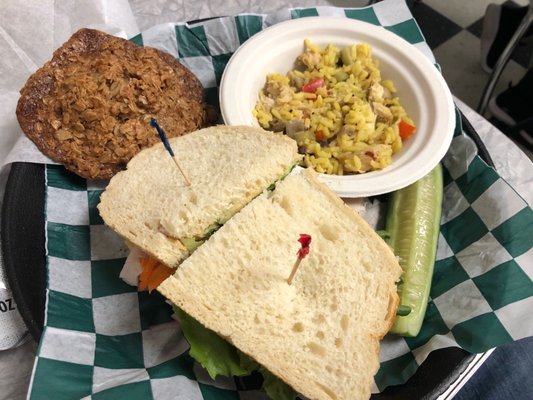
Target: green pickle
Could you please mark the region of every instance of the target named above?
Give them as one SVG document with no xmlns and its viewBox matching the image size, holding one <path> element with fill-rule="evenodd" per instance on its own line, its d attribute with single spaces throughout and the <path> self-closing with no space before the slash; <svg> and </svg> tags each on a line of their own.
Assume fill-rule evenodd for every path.
<svg viewBox="0 0 533 400">
<path fill-rule="evenodd" d="M 388 206 L 385 230 L 388 236 L 387 241 L 398 258 L 403 271 L 402 278 L 398 286 L 398 291 L 400 298 L 400 305 L 408 307 L 412 310 L 405 316 L 398 316 L 390 332 L 404 336 L 413 337 L 419 334 L 423 322 L 429 297 L 439 235 L 443 193 L 442 167 L 439 163 L 429 174 L 412 184 L 391 194 Z"/>
</svg>

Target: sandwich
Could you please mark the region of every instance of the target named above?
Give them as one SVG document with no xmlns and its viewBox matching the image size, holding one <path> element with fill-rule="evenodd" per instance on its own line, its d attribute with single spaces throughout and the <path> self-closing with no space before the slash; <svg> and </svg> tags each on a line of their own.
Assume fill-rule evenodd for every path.
<svg viewBox="0 0 533 400">
<path fill-rule="evenodd" d="M 99 210 L 106 223 L 158 263 L 171 267 L 156 288 L 175 307 L 176 315 L 191 346 L 191 355 L 205 367 L 211 375 L 245 375 L 256 369 L 263 373 L 266 393 L 273 398 L 293 398 L 295 393 L 317 400 L 368 399 L 379 364 L 379 343 L 394 322 L 399 300 L 396 285 L 402 271 L 391 249 L 368 223 L 317 179 L 316 173 L 310 169 L 288 174 L 291 165 L 300 159 L 293 145 L 279 143 L 277 151 L 272 149 L 279 136 L 249 127 L 217 127 L 192 133 L 171 142 L 194 183 L 188 188 L 161 145 L 143 151 L 129 162 L 127 170 L 116 175 L 102 195 Z M 209 150 L 209 143 L 229 138 L 236 147 L 224 154 Z M 257 140 L 251 159 L 243 148 L 243 135 L 255 135 L 251 131 L 264 136 Z M 301 246 L 297 239 L 303 234 L 310 236 L 308 254 L 302 258 L 297 255 Z M 198 140 L 208 148 L 200 155 L 183 144 Z M 292 149 L 284 159 L 267 168 L 286 146 Z M 262 159 L 259 143 L 268 148 L 268 162 Z M 297 259 L 301 261 L 290 284 L 288 280 Z M 232 173 L 222 171 L 232 160 L 231 169 Z M 194 246 L 185 246 L 194 237 Z M 270 167 L 277 173 L 265 173 Z"/>
<path fill-rule="evenodd" d="M 180 137 L 169 139 L 169 144 L 191 182 L 189 187 L 162 143 L 157 144 L 142 151 L 129 162 L 126 170 L 119 172 L 112 178 L 101 196 L 98 210 L 105 223 L 125 239 L 130 246 L 140 248 L 152 258 L 171 268 L 175 268 L 197 247 L 236 212 L 271 185 L 288 174 L 301 158 L 295 141 L 283 135 L 251 127 L 231 127 L 220 125 L 199 130 Z"/>
<path fill-rule="evenodd" d="M 127 162 L 139 151 L 156 143 L 158 139 L 150 125 L 150 118 L 154 117 L 164 126 L 169 136 L 179 136 L 206 126 L 211 118 L 204 97 L 204 90 L 198 78 L 171 55 L 155 48 L 141 47 L 130 41 L 93 29 L 82 28 L 76 32 L 60 47 L 54 52 L 52 59 L 31 75 L 22 89 L 16 112 L 19 125 L 28 138 L 47 156 L 82 177 L 89 179 L 108 179 L 124 168 Z"/>
<path fill-rule="evenodd" d="M 260 366 L 262 370 L 279 378 L 295 391 L 310 399 L 323 400 L 369 399 L 374 376 L 379 367 L 379 343 L 394 322 L 398 303 L 396 283 L 401 274 L 401 269 L 391 249 L 362 218 L 318 180 L 314 171 L 307 169 L 297 174 L 291 174 L 276 184 L 274 191 L 265 191 L 230 219 L 187 259 L 183 261 L 173 275 L 164 280 L 156 289 L 183 313 L 230 343 Z M 297 238 L 303 233 L 312 237 L 308 255 L 302 260 L 291 284 L 287 282 L 300 246 Z"/>
</svg>

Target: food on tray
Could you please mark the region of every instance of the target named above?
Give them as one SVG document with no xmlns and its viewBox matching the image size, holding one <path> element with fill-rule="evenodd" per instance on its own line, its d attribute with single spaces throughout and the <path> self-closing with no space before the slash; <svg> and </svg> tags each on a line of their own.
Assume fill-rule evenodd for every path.
<svg viewBox="0 0 533 400">
<path fill-rule="evenodd" d="M 265 376 L 265 389 L 272 398 L 279 398 L 274 393 L 295 391 L 311 399 L 338 399 L 369 398 L 374 375 L 379 367 L 379 341 L 387 333 L 395 318 L 398 300 L 395 282 L 399 279 L 402 270 L 390 248 L 359 215 L 316 179 L 316 173 L 309 169 L 297 174 L 291 174 L 276 184 L 274 189 L 262 193 L 231 218 L 181 263 L 175 273 L 160 284 L 158 290 L 177 306 L 176 312 L 184 333 L 191 344 L 191 355 L 206 367 L 210 375 L 246 375 L 257 369 Z M 312 237 L 309 250 L 289 286 L 287 281 L 301 246 L 298 239 L 303 231 Z M 146 284 L 146 267 L 158 269 L 156 262 L 145 260 L 139 284 Z M 145 207 L 154 210 L 170 196 L 170 190 L 160 192 L 159 201 Z"/>
<path fill-rule="evenodd" d="M 239 351 L 251 358 L 242 357 L 242 368 L 252 364 L 280 378 L 297 392 L 310 399 L 368 399 L 375 374 L 379 366 L 379 343 L 394 321 L 398 302 L 395 283 L 400 277 L 401 269 L 391 249 L 361 217 L 317 179 L 314 170 L 307 169 L 297 174 L 291 174 L 277 184 L 273 192 L 264 192 L 231 218 L 187 259 L 179 266 L 174 275 L 164 281 L 157 289 L 182 311 L 235 346 Z M 299 237 L 304 232 L 312 237 L 309 252 L 302 261 L 290 286 L 287 281 L 300 248 Z"/>
<path fill-rule="evenodd" d="M 305 51 L 297 58 L 297 67 L 286 74 L 269 74 L 252 113 L 264 129 L 283 132 L 297 141 L 300 153 L 305 154 L 303 164 L 321 173 L 341 175 L 361 173 L 386 168 L 392 161 L 392 155 L 401 150 L 404 141 L 415 133 L 416 126 L 401 104 L 392 80 L 382 80 L 378 61 L 372 57 L 370 45 L 363 43 L 340 49 L 330 44 L 322 49 L 305 39 Z"/>
<path fill-rule="evenodd" d="M 439 163 L 430 173 L 411 185 L 390 194 L 389 198 L 386 225 L 387 240 L 398 257 L 403 271 L 402 279 L 398 287 L 402 306 L 408 307 L 410 311 L 408 315 L 398 317 L 390 332 L 406 336 L 416 336 L 420 331 L 426 311 L 433 273 L 440 227 L 440 222 L 443 194 L 442 168 Z"/>
<path fill-rule="evenodd" d="M 207 119 L 202 86 L 199 80 L 172 56 L 154 48 L 142 48 L 132 42 L 92 29 L 80 29 L 54 53 L 52 59 L 30 77 L 22 89 L 17 108 L 17 118 L 23 131 L 43 153 L 84 178 L 94 178 L 107 179 L 123 168 L 130 159 L 143 148 L 150 146 L 160 140 L 150 124 L 150 118 L 155 117 L 171 137 L 182 135 L 205 125 Z"/>
<path fill-rule="evenodd" d="M 113 177 L 102 195 L 98 209 L 105 222 L 127 240 L 168 266 L 175 267 L 196 247 L 217 228 L 241 208 L 273 183 L 286 175 L 301 159 L 295 141 L 283 135 L 252 127 L 215 126 L 207 128 L 176 138 L 169 138 L 170 145 L 193 185 L 187 186 L 182 175 L 161 143 L 142 151 L 130 161 L 126 169 Z"/>
<path fill-rule="evenodd" d="M 318 179 L 315 170 L 306 169 L 297 174 L 287 174 L 300 159 L 295 141 L 283 135 L 251 127 L 218 126 L 200 130 L 169 141 L 193 183 L 189 187 L 161 143 L 144 150 L 130 161 L 126 170 L 115 175 L 102 195 L 98 208 L 106 224 L 149 255 L 142 255 L 139 287 L 158 290 L 174 304 L 184 333 L 191 344 L 191 355 L 204 365 L 211 375 L 242 375 L 258 369 L 265 377 L 265 391 L 275 398 L 274 391 L 299 392 L 311 399 L 338 399 L 369 398 L 374 375 L 379 367 L 379 342 L 394 323 L 399 300 L 396 285 L 402 270 L 391 249 L 366 222 Z M 313 238 L 290 285 L 288 279 L 301 247 L 299 240 L 301 233 Z M 225 343 L 225 350 L 220 350 L 219 343 Z"/>
</svg>

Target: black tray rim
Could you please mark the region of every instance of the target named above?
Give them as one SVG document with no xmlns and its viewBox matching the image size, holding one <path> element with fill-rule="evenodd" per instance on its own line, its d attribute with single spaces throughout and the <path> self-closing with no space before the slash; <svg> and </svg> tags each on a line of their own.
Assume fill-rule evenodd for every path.
<svg viewBox="0 0 533 400">
<path fill-rule="evenodd" d="M 11 166 L 6 184 L 1 213 L 1 246 L 3 262 L 8 284 L 19 312 L 33 340 L 39 342 L 43 330 L 46 295 L 46 267 L 44 202 L 45 168 L 43 164 L 15 162 Z M 31 271 L 25 267 L 30 266 Z"/>
</svg>

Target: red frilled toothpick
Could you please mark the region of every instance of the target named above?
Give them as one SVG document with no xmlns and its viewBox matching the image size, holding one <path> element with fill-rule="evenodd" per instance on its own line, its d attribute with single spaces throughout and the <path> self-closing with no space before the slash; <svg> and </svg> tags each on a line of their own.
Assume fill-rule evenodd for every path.
<svg viewBox="0 0 533 400">
<path fill-rule="evenodd" d="M 161 140 L 165 148 L 172 158 L 174 162 L 183 176 L 185 180 L 187 186 L 191 186 L 191 182 L 179 162 L 171 147 L 169 142 L 162 128 L 158 125 L 157 121 L 153 118 L 151 118 L 151 125 L 156 129 Z"/>
<path fill-rule="evenodd" d="M 295 274 L 301 262 L 305 256 L 309 254 L 310 248 L 310 244 L 312 239 L 310 235 L 306 234 L 300 234 L 300 239 L 299 237 L 298 242 L 300 242 L 301 246 L 297 253 L 297 259 L 294 264 L 290 275 L 286 282 L 291 285 Z"/>
</svg>

